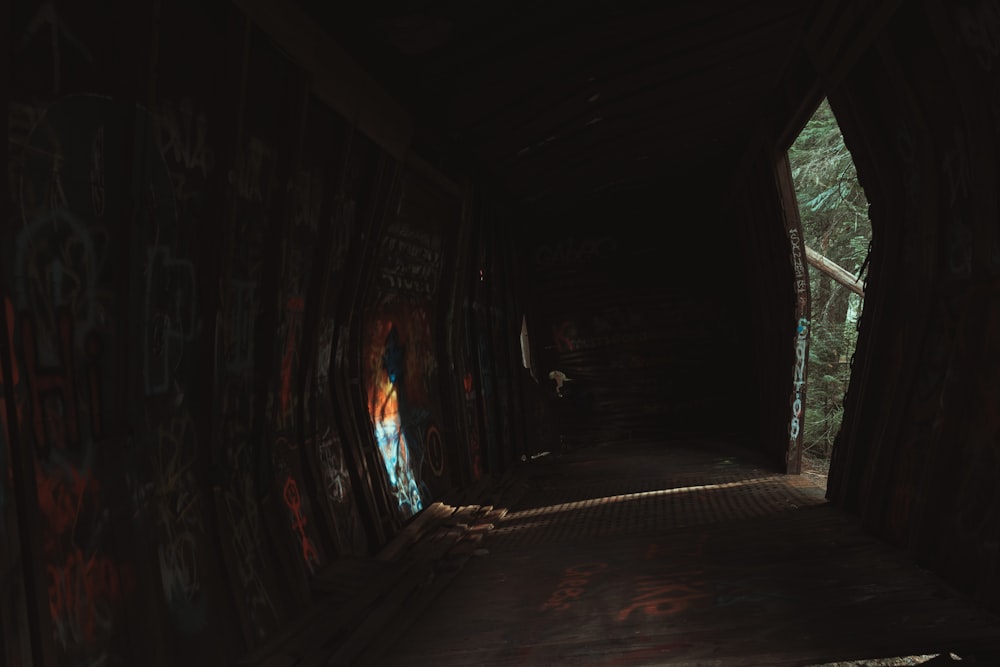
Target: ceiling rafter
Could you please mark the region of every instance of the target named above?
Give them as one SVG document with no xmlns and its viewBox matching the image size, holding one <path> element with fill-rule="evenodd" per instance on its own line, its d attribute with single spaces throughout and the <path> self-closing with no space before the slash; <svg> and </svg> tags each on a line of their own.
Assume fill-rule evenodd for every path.
<svg viewBox="0 0 1000 667">
<path fill-rule="evenodd" d="M 736 164 L 760 132 L 761 117 L 788 117 L 789 84 L 799 93 L 802 69 L 789 66 L 806 58 L 803 34 L 823 35 L 823 22 L 834 22 L 839 35 L 858 10 L 839 10 L 831 0 L 817 4 L 791 0 L 686 0 L 670 3 L 555 0 L 547 3 L 463 3 L 456 0 L 376 1 L 352 8 L 313 0 L 298 0 L 321 23 L 330 28 L 412 114 L 420 137 L 433 137 L 440 148 L 434 158 L 448 163 L 447 153 L 468 157 L 479 171 L 518 198 L 537 206 L 571 205 L 574 192 L 632 188 L 649 183 L 642 170 L 681 161 L 692 172 Z"/>
</svg>

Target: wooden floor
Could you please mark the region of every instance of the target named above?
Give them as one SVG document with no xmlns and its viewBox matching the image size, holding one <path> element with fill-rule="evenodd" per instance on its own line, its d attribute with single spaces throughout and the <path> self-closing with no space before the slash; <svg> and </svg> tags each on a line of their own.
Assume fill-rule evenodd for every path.
<svg viewBox="0 0 1000 667">
<path fill-rule="evenodd" d="M 1000 648 L 1000 619 L 981 611 L 893 549 L 862 533 L 852 518 L 827 505 L 822 490 L 805 477 L 776 475 L 745 453 L 723 446 L 646 443 L 621 443 L 528 462 L 501 499 L 506 511 L 472 556 L 434 598 L 394 618 L 356 664 L 460 666 L 493 665 L 807 665 L 832 661 Z"/>
</svg>

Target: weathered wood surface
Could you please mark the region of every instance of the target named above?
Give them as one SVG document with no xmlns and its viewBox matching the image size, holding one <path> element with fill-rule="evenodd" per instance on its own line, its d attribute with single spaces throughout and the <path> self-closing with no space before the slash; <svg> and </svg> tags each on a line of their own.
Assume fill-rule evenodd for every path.
<svg viewBox="0 0 1000 667">
<path fill-rule="evenodd" d="M 855 520 L 824 502 L 822 491 L 800 476 L 777 476 L 739 455 L 721 449 L 693 456 L 634 445 L 617 445 L 614 459 L 594 449 L 529 467 L 508 513 L 485 539 L 488 555 L 469 561 L 451 584 L 393 645 L 367 655 L 370 665 L 803 665 L 838 660 L 971 651 L 1000 646 L 1000 620 L 978 608 L 897 551 L 862 533 Z M 763 509 L 755 517 L 737 519 L 752 504 Z M 665 499 L 675 506 L 669 512 L 654 503 Z M 663 490 L 652 489 L 657 479 L 669 483 Z"/>
<path fill-rule="evenodd" d="M 864 291 L 860 277 L 853 274 L 808 246 L 806 248 L 806 256 L 809 264 L 840 284 L 846 287 L 859 296 L 864 297 Z"/>
<path fill-rule="evenodd" d="M 241 659 L 235 664 L 259 667 L 283 666 L 316 667 L 323 665 L 352 665 L 378 649 L 386 634 L 408 627 L 479 549 L 485 535 L 504 516 L 504 510 L 490 506 L 470 505 L 456 508 L 436 502 L 412 520 L 396 539 L 375 556 L 353 560 L 341 559 L 317 575 L 311 582 L 316 599 L 295 621 L 286 625 L 273 641 Z"/>
</svg>

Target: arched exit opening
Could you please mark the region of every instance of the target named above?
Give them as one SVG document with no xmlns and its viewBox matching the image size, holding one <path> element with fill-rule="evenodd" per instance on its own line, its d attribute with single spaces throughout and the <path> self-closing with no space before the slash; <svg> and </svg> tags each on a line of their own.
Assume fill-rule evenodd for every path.
<svg viewBox="0 0 1000 667">
<path fill-rule="evenodd" d="M 805 377 L 808 383 L 807 399 L 802 406 L 802 470 L 825 486 L 834 441 L 840 428 L 844 409 L 843 400 L 849 384 L 858 331 L 857 327 L 864 303 L 864 278 L 873 230 L 868 215 L 868 199 L 859 181 L 852 156 L 845 144 L 840 128 L 827 100 L 823 99 L 788 151 L 788 155 L 802 229 L 810 294 L 809 341 Z"/>
</svg>

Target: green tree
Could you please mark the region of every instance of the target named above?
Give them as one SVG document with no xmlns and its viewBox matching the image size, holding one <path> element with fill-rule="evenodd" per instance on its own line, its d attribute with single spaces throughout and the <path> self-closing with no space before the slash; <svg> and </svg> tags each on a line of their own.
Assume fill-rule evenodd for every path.
<svg viewBox="0 0 1000 667">
<path fill-rule="evenodd" d="M 828 102 L 824 99 L 788 152 L 806 245 L 856 275 L 861 270 L 867 256 L 871 235 L 867 198 L 858 181 L 854 164 Z M 804 445 L 807 453 L 828 458 L 841 421 L 843 396 L 850 376 L 850 358 L 854 350 L 857 336 L 856 323 L 862 306 L 861 299 L 845 287 L 810 266 L 810 285 L 812 298 L 811 317 L 812 323 L 809 362 L 809 382 L 805 420 Z"/>
</svg>

